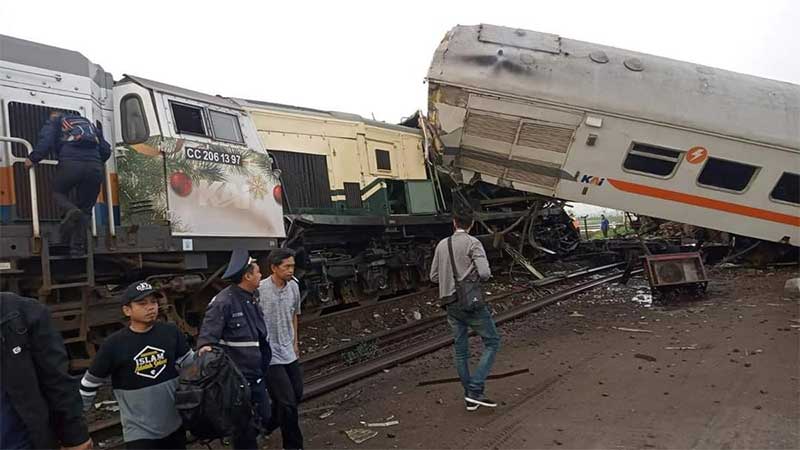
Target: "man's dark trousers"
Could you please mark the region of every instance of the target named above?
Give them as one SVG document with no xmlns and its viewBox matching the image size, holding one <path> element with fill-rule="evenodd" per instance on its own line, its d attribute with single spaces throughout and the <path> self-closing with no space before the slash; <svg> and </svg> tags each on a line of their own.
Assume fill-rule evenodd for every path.
<svg viewBox="0 0 800 450">
<path fill-rule="evenodd" d="M 235 431 L 232 437 L 232 447 L 236 450 L 258 450 L 258 439 L 261 429 L 268 428 L 271 413 L 270 404 L 270 399 L 266 391 L 266 383 L 264 379 L 250 382 L 251 400 L 254 415 L 248 424 L 239 424 L 242 426 Z"/>
<path fill-rule="evenodd" d="M 85 251 L 87 229 L 92 216 L 92 210 L 95 204 L 103 182 L 103 166 L 100 162 L 85 161 L 61 160 L 58 165 L 57 172 L 53 182 L 54 200 L 66 218 L 61 231 L 62 240 L 69 240 L 71 249 L 78 251 Z M 74 189 L 76 190 L 77 202 L 73 204 L 68 195 Z M 77 209 L 81 214 L 71 212 Z"/>
<path fill-rule="evenodd" d="M 303 380 L 302 371 L 298 359 L 289 364 L 278 364 L 270 365 L 267 377 L 270 395 L 272 400 L 272 420 L 270 430 L 281 427 L 283 449 L 303 449 L 303 437 L 299 425 L 298 407 L 303 395 Z"/>
</svg>

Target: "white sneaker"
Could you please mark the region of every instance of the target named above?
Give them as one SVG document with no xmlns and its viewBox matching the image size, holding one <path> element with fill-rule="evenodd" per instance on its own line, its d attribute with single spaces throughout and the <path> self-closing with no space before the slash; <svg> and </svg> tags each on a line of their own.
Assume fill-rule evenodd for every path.
<svg viewBox="0 0 800 450">
<path fill-rule="evenodd" d="M 482 395 L 480 396 L 466 396 L 465 401 L 474 405 L 484 406 L 493 408 L 497 406 L 497 403 Z"/>
</svg>

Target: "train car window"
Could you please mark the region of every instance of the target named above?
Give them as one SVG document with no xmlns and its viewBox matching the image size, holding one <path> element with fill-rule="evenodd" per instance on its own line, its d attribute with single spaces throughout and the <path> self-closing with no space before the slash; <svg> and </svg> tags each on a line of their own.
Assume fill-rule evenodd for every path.
<svg viewBox="0 0 800 450">
<path fill-rule="evenodd" d="M 629 170 L 662 177 L 670 176 L 674 172 L 676 167 L 682 156 L 681 151 L 672 150 L 639 143 L 634 143 L 629 151 L 623 164 L 624 168 Z"/>
<path fill-rule="evenodd" d="M 698 178 L 698 183 L 704 186 L 715 187 L 735 191 L 742 191 L 746 188 L 756 172 L 757 167 L 742 163 L 714 158 L 709 157 Z"/>
<path fill-rule="evenodd" d="M 375 149 L 376 164 L 377 170 L 391 171 L 391 167 L 390 152 L 385 150 Z"/>
<path fill-rule="evenodd" d="M 209 110 L 209 114 L 211 121 L 213 133 L 215 138 L 221 140 L 239 143 L 243 143 L 242 135 L 238 118 L 234 115 L 211 110 Z"/>
<path fill-rule="evenodd" d="M 784 172 L 776 185 L 770 194 L 770 198 L 774 200 L 783 201 L 795 204 L 800 204 L 800 174 Z"/>
<path fill-rule="evenodd" d="M 172 110 L 177 132 L 205 136 L 209 136 L 205 128 L 202 109 L 201 108 L 177 103 L 171 103 Z"/>
<path fill-rule="evenodd" d="M 121 103 L 122 135 L 123 142 L 127 144 L 135 144 L 143 142 L 149 137 L 149 130 L 145 116 L 143 103 L 139 95 L 133 94 L 128 94 L 122 98 Z"/>
</svg>

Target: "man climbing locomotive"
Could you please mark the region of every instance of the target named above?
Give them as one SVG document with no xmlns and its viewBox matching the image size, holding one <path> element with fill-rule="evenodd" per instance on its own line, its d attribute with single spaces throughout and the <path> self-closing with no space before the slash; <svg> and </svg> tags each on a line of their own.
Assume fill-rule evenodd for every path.
<svg viewBox="0 0 800 450">
<path fill-rule="evenodd" d="M 70 255 L 81 256 L 85 254 L 87 229 L 104 177 L 103 165 L 111 156 L 111 147 L 102 135 L 102 127 L 97 127 L 87 119 L 77 114 L 64 114 L 54 111 L 39 133 L 39 138 L 33 151 L 25 162 L 25 167 L 29 168 L 51 155 L 58 160 L 58 168 L 53 184 L 53 197 L 62 212 L 61 232 L 61 241 L 69 243 Z M 74 204 L 69 196 L 72 190 L 76 191 L 77 200 Z"/>
</svg>

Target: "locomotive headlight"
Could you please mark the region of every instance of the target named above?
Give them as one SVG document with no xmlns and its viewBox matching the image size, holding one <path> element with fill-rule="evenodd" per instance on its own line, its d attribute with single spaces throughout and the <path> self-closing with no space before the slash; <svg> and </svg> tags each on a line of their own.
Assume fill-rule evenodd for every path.
<svg viewBox="0 0 800 450">
<path fill-rule="evenodd" d="M 273 189 L 273 196 L 275 200 L 278 204 L 282 204 L 282 186 L 280 185 L 276 185 Z"/>
</svg>

